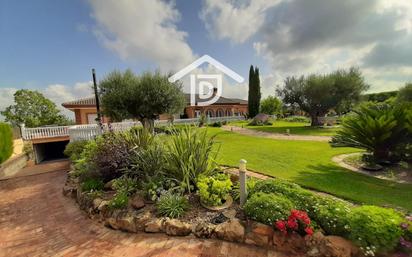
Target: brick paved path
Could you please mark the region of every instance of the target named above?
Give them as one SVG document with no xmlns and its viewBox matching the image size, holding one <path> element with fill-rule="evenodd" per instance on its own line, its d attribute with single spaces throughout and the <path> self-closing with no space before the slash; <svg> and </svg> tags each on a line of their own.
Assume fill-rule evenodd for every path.
<svg viewBox="0 0 412 257">
<path fill-rule="evenodd" d="M 111 230 L 98 223 L 87 218 L 72 199 L 66 198 L 62 195 L 61 190 L 66 176 L 62 171 L 12 179 L 0 182 L 0 257 L 25 256 L 171 256 L 185 257 L 190 256 L 225 256 L 286 257 L 283 255 L 275 252 L 248 246 L 214 240 L 203 240 L 192 238 L 170 238 L 161 234 L 132 234 Z"/>
</svg>

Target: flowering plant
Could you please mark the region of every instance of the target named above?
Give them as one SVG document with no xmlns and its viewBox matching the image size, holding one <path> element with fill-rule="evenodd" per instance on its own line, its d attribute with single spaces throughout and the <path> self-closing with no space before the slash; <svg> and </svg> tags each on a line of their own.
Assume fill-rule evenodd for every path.
<svg viewBox="0 0 412 257">
<path fill-rule="evenodd" d="M 312 235 L 313 233 L 313 229 L 311 226 L 311 221 L 306 212 L 298 210 L 293 209 L 290 214 L 287 220 L 280 220 L 276 221 L 274 225 L 275 225 L 276 229 L 277 229 L 286 235 L 289 232 L 296 232 L 303 236 L 306 235 Z"/>
</svg>

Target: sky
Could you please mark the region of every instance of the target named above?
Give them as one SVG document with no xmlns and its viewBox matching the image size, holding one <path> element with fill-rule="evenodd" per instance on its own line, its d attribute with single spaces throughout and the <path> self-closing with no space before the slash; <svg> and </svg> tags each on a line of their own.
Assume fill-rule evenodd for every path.
<svg viewBox="0 0 412 257">
<path fill-rule="evenodd" d="M 377 92 L 394 90 L 412 81 L 412 1 L 402 0 L 236 0 L 177 0 L 173 1 L 153 0 L 40 0 L 34 1 L 0 0 L 0 110 L 13 103 L 13 95 L 16 90 L 24 88 L 40 91 L 60 107 L 62 102 L 91 95 L 91 69 L 95 67 L 98 80 L 103 79 L 110 71 L 131 69 L 138 74 L 148 71 L 176 72 L 204 54 L 208 54 L 245 78 L 246 82 L 239 84 L 228 77 L 224 79 L 223 96 L 247 99 L 247 78 L 250 65 L 256 65 L 260 69 L 262 93 L 263 97 L 275 93 L 276 86 L 281 85 L 286 77 L 306 75 L 314 73 L 323 74 L 339 69 L 346 69 L 352 66 L 360 68 L 372 92 Z M 198 72 L 207 72 L 215 70 L 207 65 L 199 68 Z M 186 79 L 184 90 L 189 90 Z M 65 114 L 72 116 L 66 109 Z"/>
</svg>

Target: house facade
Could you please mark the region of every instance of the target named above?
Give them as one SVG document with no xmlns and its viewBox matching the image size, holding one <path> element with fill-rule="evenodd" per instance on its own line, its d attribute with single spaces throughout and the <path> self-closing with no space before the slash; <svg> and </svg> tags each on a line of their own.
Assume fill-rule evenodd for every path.
<svg viewBox="0 0 412 257">
<path fill-rule="evenodd" d="M 174 116 L 177 118 L 196 118 L 203 114 L 210 117 L 242 116 L 248 114 L 248 102 L 245 100 L 233 98 L 220 97 L 214 104 L 207 106 L 197 106 L 199 105 L 191 106 L 190 103 L 190 94 L 185 94 L 186 102 L 186 106 L 182 114 Z M 96 123 L 97 113 L 96 102 L 94 97 L 85 98 L 63 103 L 62 106 L 74 112 L 76 124 L 92 124 Z M 158 117 L 161 120 L 165 120 L 170 119 L 170 115 L 163 114 Z M 103 116 L 103 122 L 107 122 L 108 118 Z M 197 95 L 196 99 L 198 99 Z"/>
</svg>

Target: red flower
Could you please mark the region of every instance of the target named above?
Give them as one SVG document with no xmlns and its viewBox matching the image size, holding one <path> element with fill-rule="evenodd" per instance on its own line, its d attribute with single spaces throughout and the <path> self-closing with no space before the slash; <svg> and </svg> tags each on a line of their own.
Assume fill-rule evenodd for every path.
<svg viewBox="0 0 412 257">
<path fill-rule="evenodd" d="M 312 234 L 313 236 L 313 229 L 310 227 L 306 227 L 305 230 L 306 233 L 311 236 Z"/>
<path fill-rule="evenodd" d="M 309 218 L 308 217 L 304 217 L 302 220 L 306 225 L 310 225 L 311 222 Z"/>
<path fill-rule="evenodd" d="M 289 219 L 287 222 L 288 227 L 292 229 L 297 230 L 298 228 L 298 222 L 297 224 L 296 220 L 292 219 Z"/>
<path fill-rule="evenodd" d="M 286 225 L 284 221 L 279 220 L 278 222 L 277 220 L 275 224 L 277 229 L 281 231 L 286 231 Z"/>
</svg>

